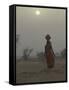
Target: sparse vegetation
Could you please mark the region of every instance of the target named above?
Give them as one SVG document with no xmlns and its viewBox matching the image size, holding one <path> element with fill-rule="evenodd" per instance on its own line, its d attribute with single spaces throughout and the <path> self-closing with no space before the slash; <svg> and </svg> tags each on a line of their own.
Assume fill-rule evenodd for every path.
<svg viewBox="0 0 69 90">
<path fill-rule="evenodd" d="M 43 59 L 44 57 L 44 53 L 42 52 L 37 52 L 37 56 L 39 59 Z"/>
<path fill-rule="evenodd" d="M 23 56 L 24 60 L 28 60 L 31 53 L 32 53 L 33 49 L 31 49 L 27 48 L 23 50 Z"/>
<path fill-rule="evenodd" d="M 66 49 L 63 49 L 61 52 L 61 56 L 64 57 L 66 57 Z"/>
</svg>

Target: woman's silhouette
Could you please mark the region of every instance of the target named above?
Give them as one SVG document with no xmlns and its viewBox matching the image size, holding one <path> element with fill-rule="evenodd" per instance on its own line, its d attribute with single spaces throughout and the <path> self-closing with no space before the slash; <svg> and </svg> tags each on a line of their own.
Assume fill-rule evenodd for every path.
<svg viewBox="0 0 69 90">
<path fill-rule="evenodd" d="M 51 38 L 49 34 L 47 34 L 45 38 L 47 41 L 46 45 L 45 46 L 45 56 L 47 64 L 48 69 L 49 68 L 53 68 L 54 66 L 54 61 L 55 61 L 54 57 L 55 55 L 53 51 L 50 39 L 51 39 Z"/>
</svg>

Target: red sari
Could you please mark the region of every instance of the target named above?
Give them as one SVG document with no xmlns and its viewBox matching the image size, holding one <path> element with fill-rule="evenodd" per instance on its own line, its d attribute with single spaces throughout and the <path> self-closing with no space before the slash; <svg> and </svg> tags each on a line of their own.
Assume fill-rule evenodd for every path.
<svg viewBox="0 0 69 90">
<path fill-rule="evenodd" d="M 54 57 L 54 53 L 52 49 L 51 42 L 47 42 L 47 45 L 45 47 L 45 56 L 48 68 L 53 68 L 54 66 L 54 60 L 55 62 Z"/>
</svg>

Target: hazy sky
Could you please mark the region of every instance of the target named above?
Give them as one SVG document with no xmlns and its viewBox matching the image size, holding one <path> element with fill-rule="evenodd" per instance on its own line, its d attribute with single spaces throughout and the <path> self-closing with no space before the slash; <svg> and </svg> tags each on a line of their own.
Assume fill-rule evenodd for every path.
<svg viewBox="0 0 69 90">
<path fill-rule="evenodd" d="M 65 20 L 66 19 L 65 16 L 66 18 L 65 13 L 66 13 L 64 9 L 59 9 L 43 8 L 39 8 L 23 7 L 16 7 L 16 33 L 20 35 L 19 40 L 17 44 L 17 48 L 16 51 L 17 49 L 16 53 L 17 51 L 17 56 L 21 56 L 24 49 L 27 48 L 32 48 L 35 50 L 32 53 L 32 55 L 35 55 L 36 52 L 40 52 L 43 51 L 44 53 L 44 49 L 46 42 L 45 38 L 46 34 L 50 34 L 51 38 L 52 46 L 55 53 L 58 52 L 59 52 L 65 48 L 65 41 L 66 43 L 65 38 L 66 40 L 65 36 L 66 38 L 65 34 L 66 35 L 65 31 L 66 33 L 65 29 L 66 31 Z M 40 11 L 40 15 L 36 15 L 36 10 L 39 10 Z"/>
</svg>

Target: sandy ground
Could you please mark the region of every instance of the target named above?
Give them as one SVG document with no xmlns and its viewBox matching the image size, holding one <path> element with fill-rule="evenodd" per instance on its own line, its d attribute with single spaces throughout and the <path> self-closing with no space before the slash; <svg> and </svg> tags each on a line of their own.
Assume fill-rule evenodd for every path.
<svg viewBox="0 0 69 90">
<path fill-rule="evenodd" d="M 57 59 L 55 60 L 55 64 L 54 68 L 50 69 L 48 69 L 46 64 L 45 61 L 41 60 L 43 61 L 28 61 L 30 60 L 26 61 L 22 60 L 18 61 L 17 59 L 16 64 L 16 83 L 28 83 L 39 82 L 43 82 L 58 81 L 65 81 L 66 77 L 66 71 L 65 66 L 66 68 L 65 59 L 60 58 L 62 59 Z"/>
</svg>

